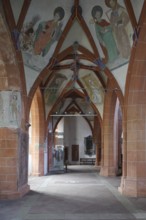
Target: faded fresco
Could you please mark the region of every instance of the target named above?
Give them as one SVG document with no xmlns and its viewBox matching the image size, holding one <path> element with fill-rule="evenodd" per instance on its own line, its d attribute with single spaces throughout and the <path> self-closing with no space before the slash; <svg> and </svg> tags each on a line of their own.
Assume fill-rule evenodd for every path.
<svg viewBox="0 0 146 220">
<path fill-rule="evenodd" d="M 45 6 L 49 4 L 47 0 L 40 1 L 36 0 L 32 0 L 23 26 L 21 32 L 19 36 L 19 46 L 22 52 L 23 58 L 25 65 L 37 71 L 41 71 L 49 62 L 50 58 L 51 58 L 54 51 L 62 33 L 71 13 L 71 9 L 73 2 L 71 1 L 65 2 L 62 0 L 59 1 L 55 0 L 50 0 L 51 8 Z M 34 9 L 35 6 L 35 11 Z"/>
<path fill-rule="evenodd" d="M 62 21 L 64 17 L 65 13 L 64 9 L 61 7 L 56 7 L 53 13 L 53 17 L 50 19 L 41 21 L 39 15 L 35 15 L 30 22 L 24 25 L 20 36 L 20 48 L 21 48 L 23 52 L 23 56 L 25 64 L 37 70 L 39 70 L 44 67 L 47 63 L 49 61 L 45 59 L 45 58 L 49 52 L 50 49 L 55 42 L 58 41 L 62 33 L 62 28 L 63 24 Z"/>
<path fill-rule="evenodd" d="M 133 41 L 133 31 L 129 16 L 125 7 L 124 2 L 123 0 L 118 0 L 120 1 L 114 0 L 95 1 L 91 0 L 92 8 L 91 5 L 89 6 L 90 10 L 89 14 L 85 16 L 85 19 L 94 39 L 97 46 L 100 54 L 100 58 L 103 59 L 106 64 L 107 67 L 112 70 L 125 64 L 129 61 L 131 49 Z M 91 18 L 87 20 L 88 15 Z M 81 0 L 82 5 L 83 1 Z M 83 6 L 84 7 L 85 3 Z"/>
<path fill-rule="evenodd" d="M 21 99 L 20 92 L 18 91 L 1 91 L 0 94 L 0 127 L 12 127 L 16 128 L 20 126 L 21 120 Z"/>
<path fill-rule="evenodd" d="M 102 104 L 103 102 L 103 100 L 104 96 L 102 87 L 97 80 L 93 75 L 93 73 L 90 74 L 89 72 L 89 74 L 81 78 L 81 80 L 82 80 L 87 91 L 89 96 L 89 98 L 95 105 Z"/>
<path fill-rule="evenodd" d="M 58 97 L 60 90 L 65 80 L 66 82 L 67 78 L 67 77 L 62 74 L 58 73 L 56 73 L 51 82 L 46 88 L 44 91 L 44 96 L 45 104 L 50 105 L 51 105 L 55 102 Z"/>
</svg>

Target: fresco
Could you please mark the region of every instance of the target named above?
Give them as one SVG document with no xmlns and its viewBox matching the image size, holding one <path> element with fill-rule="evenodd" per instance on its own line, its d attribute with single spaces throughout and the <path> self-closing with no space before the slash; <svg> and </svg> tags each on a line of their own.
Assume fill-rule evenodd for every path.
<svg viewBox="0 0 146 220">
<path fill-rule="evenodd" d="M 0 92 L 0 127 L 12 127 L 16 128 L 20 126 L 21 120 L 21 99 L 20 92 L 18 91 L 4 91 Z"/>
<path fill-rule="evenodd" d="M 133 31 L 129 16 L 125 7 L 123 0 L 111 0 L 97 1 L 91 0 L 90 7 L 87 1 L 83 4 L 83 0 L 80 1 L 83 6 L 83 15 L 90 30 L 94 39 L 100 54 L 100 58 L 103 58 L 105 62 L 107 67 L 112 70 L 127 63 L 129 61 L 131 49 L 133 41 Z M 90 11 L 85 17 L 84 11 L 86 11 L 86 7 L 88 7 L 88 11 Z"/>
<path fill-rule="evenodd" d="M 52 106 L 53 102 L 54 104 L 59 95 L 59 91 L 60 92 L 64 82 L 65 81 L 67 80 L 67 77 L 60 73 L 56 73 L 49 85 L 48 85 L 44 91 L 44 96 L 45 104 L 48 106 Z"/>
<path fill-rule="evenodd" d="M 87 91 L 89 96 L 89 98 L 95 105 L 102 104 L 103 102 L 103 92 L 102 87 L 97 80 L 93 75 L 93 73 L 89 73 L 89 74 L 81 78 L 81 80 L 82 80 Z"/>
<path fill-rule="evenodd" d="M 32 1 L 32 2 L 22 29 L 20 35 L 19 40 L 20 48 L 22 51 L 22 53 L 25 65 L 26 65 L 38 71 L 42 70 L 48 63 L 50 59 L 65 26 L 68 18 L 66 17 L 69 17 L 67 12 L 66 11 L 69 7 L 67 3 L 66 5 L 62 4 L 62 0 L 60 1 L 61 5 L 62 6 L 57 6 L 57 1 L 50 1 L 51 9 L 49 6 L 47 11 L 46 9 L 46 5 L 49 5 L 48 4 L 47 0 L 40 1 L 36 0 L 37 1 Z M 33 7 L 35 7 L 35 13 L 33 9 Z"/>
</svg>

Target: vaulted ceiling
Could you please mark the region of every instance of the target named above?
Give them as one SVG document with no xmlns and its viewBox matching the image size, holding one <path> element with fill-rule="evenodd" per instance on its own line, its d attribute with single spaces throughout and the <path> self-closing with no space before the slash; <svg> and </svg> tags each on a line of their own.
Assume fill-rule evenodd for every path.
<svg viewBox="0 0 146 220">
<path fill-rule="evenodd" d="M 27 95 L 33 96 L 38 88 L 40 88 L 44 97 L 46 120 L 50 114 L 57 114 L 62 115 L 66 112 L 72 114 L 76 113 L 88 115 L 87 120 L 91 121 L 94 119 L 90 115 L 97 114 L 99 118 L 103 118 L 103 112 L 105 92 L 108 90 L 107 85 L 108 81 L 112 79 L 113 89 L 120 91 L 123 96 L 124 92 L 128 63 L 131 55 L 123 55 L 120 50 L 120 46 L 114 32 L 109 29 L 112 27 L 111 21 L 111 17 L 114 10 L 110 5 L 110 1 L 92 0 L 30 0 L 4 0 L 2 3 L 5 13 L 5 17 L 14 40 L 16 51 L 22 55 Z M 125 44 L 128 49 L 128 41 L 131 53 L 134 38 L 133 35 L 138 25 L 139 15 L 138 10 L 140 11 L 144 1 L 139 1 L 138 7 L 135 1 L 128 1 L 120 0 L 118 1 L 113 1 L 119 8 L 127 17 L 127 22 L 125 26 L 127 37 Z M 99 23 L 96 18 L 97 9 L 102 15 L 102 19 Z M 103 30 L 109 30 L 109 35 L 104 35 Z M 120 38 L 122 46 L 122 34 Z"/>
</svg>

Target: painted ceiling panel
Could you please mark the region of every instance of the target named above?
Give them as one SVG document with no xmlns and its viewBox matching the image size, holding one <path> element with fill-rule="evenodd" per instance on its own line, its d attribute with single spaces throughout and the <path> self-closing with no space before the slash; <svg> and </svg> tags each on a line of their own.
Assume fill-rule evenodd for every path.
<svg viewBox="0 0 146 220">
<path fill-rule="evenodd" d="M 103 111 L 104 95 L 104 90 L 99 80 L 93 71 L 85 70 L 87 71 L 82 70 L 80 74 L 80 80 L 82 83 L 84 88 L 87 92 L 87 94 L 88 94 L 86 98 L 89 103 L 92 102 L 96 107 L 99 111 L 101 116 L 103 115 Z"/>
<path fill-rule="evenodd" d="M 42 80 L 42 86 L 44 90 L 44 95 L 46 114 L 46 119 L 51 110 L 63 113 L 70 104 L 73 108 L 75 102 L 79 99 L 77 103 L 80 109 L 84 112 L 88 111 L 93 113 L 96 107 L 102 118 L 103 113 L 104 93 L 108 78 L 104 72 L 105 65 L 117 81 L 123 93 L 125 84 L 129 59 L 133 42 L 133 30 L 127 10 L 123 0 L 81 0 L 77 1 L 69 0 L 32 0 L 28 9 L 20 35 L 20 45 L 25 67 L 25 73 L 27 84 L 27 92 L 29 93 L 34 83 L 41 72 L 50 61 L 54 60 L 46 71 L 46 76 Z M 15 20 L 17 20 L 24 0 L 10 0 L 13 7 Z M 144 0 L 137 1 L 131 0 L 134 10 L 138 21 L 138 19 Z M 97 65 L 97 72 L 92 71 Z M 78 47 L 75 50 L 75 41 Z M 103 64 L 103 68 L 98 64 Z"/>
<path fill-rule="evenodd" d="M 46 109 L 46 112 L 49 112 L 51 110 L 52 106 L 53 105 L 54 105 L 58 98 L 61 93 L 65 87 L 67 83 L 70 80 L 63 74 L 59 73 L 55 73 L 52 79 L 49 83 L 44 90 L 44 97 Z"/>
<path fill-rule="evenodd" d="M 101 57 L 105 59 L 107 67 L 112 70 L 121 66 L 125 64 L 129 61 L 130 54 L 133 41 L 133 31 L 129 16 L 127 11 L 123 0 L 119 0 L 117 3 L 117 10 L 112 10 L 110 3 L 116 4 L 115 1 L 103 0 L 105 1 L 97 0 L 80 0 L 80 4 L 82 8 L 82 13 L 88 27 L 90 31 L 95 42 Z M 113 29 L 110 28 L 113 27 Z"/>
<path fill-rule="evenodd" d="M 98 87 L 102 88 L 102 87 L 101 83 L 99 79 L 96 75 L 94 71 L 90 70 L 82 69 L 79 71 L 79 79 L 82 81 L 83 78 L 90 74 L 94 81 L 97 82 L 98 86 Z M 100 72 L 100 75 L 104 76 L 103 77 L 104 82 L 106 83 L 106 74 L 105 76 L 104 72 Z"/>
<path fill-rule="evenodd" d="M 49 62 L 50 58 L 51 58 L 54 51 L 66 24 L 71 14 L 71 9 L 73 5 L 73 1 L 66 1 L 60 0 L 59 2 L 56 0 L 49 0 L 51 1 L 45 0 L 42 1 L 38 0 L 32 0 L 25 19 L 23 27 L 21 31 L 20 38 L 20 45 L 22 52 L 25 65 L 36 70 L 40 72 Z"/>
<path fill-rule="evenodd" d="M 94 76 L 93 73 L 89 72 L 86 76 L 81 77 L 81 81 L 83 82 L 84 86 L 88 93 L 90 100 L 96 105 L 103 104 L 104 97 L 104 93 L 102 85 L 100 83 L 98 79 L 97 81 L 97 77 Z"/>
<path fill-rule="evenodd" d="M 78 43 L 79 44 L 83 46 L 89 50 L 89 51 L 93 52 L 93 50 L 89 41 L 86 35 L 86 34 L 83 29 L 79 23 L 77 19 L 76 18 L 72 25 L 66 37 L 64 42 L 63 43 L 61 48 L 60 51 L 61 52 L 67 48 L 72 45 L 77 41 Z"/>
<path fill-rule="evenodd" d="M 61 20 L 57 22 L 57 28 L 59 28 L 60 34 L 62 33 L 71 15 L 71 11 L 74 3 L 74 1 L 68 1 L 60 0 L 59 2 L 56 0 L 49 0 L 51 1 L 44 0 L 41 2 L 38 0 L 32 0 L 25 19 L 20 39 L 22 52 L 24 60 L 24 64 L 30 68 L 24 68 L 27 69 L 32 68 L 38 72 L 40 72 L 48 63 L 53 54 L 57 44 L 60 38 L 56 38 L 56 39 L 46 44 L 41 44 L 44 46 L 40 47 L 38 46 L 42 43 L 41 41 L 40 32 L 48 31 L 45 25 L 50 23 L 54 18 L 54 12 L 57 7 L 60 11 L 64 11 Z M 103 10 L 102 18 L 104 22 L 102 22 L 103 27 L 102 27 L 106 34 L 106 30 L 111 22 L 111 18 L 112 12 L 111 8 L 107 7 L 107 1 L 93 0 L 90 1 L 86 0 L 80 0 L 79 3 L 82 9 L 82 15 L 89 29 L 97 47 L 101 57 L 105 58 L 104 49 L 103 51 L 102 42 L 108 51 L 108 47 L 104 41 L 106 38 L 110 39 L 109 36 L 104 35 L 101 43 L 99 36 L 99 32 L 97 35 L 97 23 L 93 17 L 93 8 L 98 5 L 100 9 L 99 11 Z M 71 26 L 67 35 L 59 51 L 60 52 L 69 47 L 76 41 L 81 45 L 93 53 L 92 47 L 78 19 L 76 19 Z M 122 53 L 118 52 L 118 56 L 117 56 L 115 61 L 107 63 L 107 66 L 112 70 L 123 65 L 128 62 L 129 58 L 122 57 Z M 131 38 L 132 34 L 130 21 L 128 19 L 128 25 L 126 25 L 125 30 L 127 35 L 123 36 L 124 42 L 121 40 L 120 42 L 123 48 L 127 47 L 129 41 L 132 46 Z M 127 16 L 127 12 L 123 0 L 119 0 L 118 3 L 119 11 L 121 10 L 121 6 Z M 83 60 L 79 62 L 81 62 L 85 65 L 89 65 L 91 64 L 96 66 L 88 61 Z M 66 64 L 70 64 L 69 61 L 64 61 L 60 64 Z M 118 48 L 118 41 L 114 35 L 115 40 Z M 28 76 L 31 73 L 29 72 L 25 74 Z M 113 53 L 110 47 L 109 52 Z M 98 30 L 102 32 L 102 28 Z M 121 37 L 121 31 L 120 36 L 122 40 L 122 37 Z M 40 40 L 39 42 L 38 37 Z"/>
</svg>

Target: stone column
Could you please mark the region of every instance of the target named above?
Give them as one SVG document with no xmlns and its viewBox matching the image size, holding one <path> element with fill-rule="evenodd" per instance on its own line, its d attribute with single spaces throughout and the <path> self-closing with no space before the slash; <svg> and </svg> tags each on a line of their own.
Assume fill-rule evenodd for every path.
<svg viewBox="0 0 146 220">
<path fill-rule="evenodd" d="M 93 137 L 93 141 L 95 145 L 96 149 L 96 160 L 95 165 L 98 166 L 100 165 L 101 159 L 101 127 L 99 121 L 97 117 L 94 117 L 94 126 Z"/>
<path fill-rule="evenodd" d="M 23 92 L 21 87 L 21 83 L 20 72 L 17 63 L 16 54 L 7 29 L 0 15 L 0 61 L 1 59 L 0 66 L 0 199 L 10 199 L 17 198 L 23 195 L 29 191 L 29 186 L 27 185 L 28 169 L 28 133 L 25 128 L 24 112 L 23 105 Z"/>
<path fill-rule="evenodd" d="M 115 176 L 116 174 L 116 170 L 114 160 L 114 117 L 116 100 L 116 96 L 113 90 L 111 89 L 112 87 L 109 81 L 108 86 L 109 90 L 107 90 L 107 92 L 105 95 L 105 102 L 103 120 L 103 137 L 102 156 L 102 164 L 101 168 L 100 175 L 105 176 Z"/>
<path fill-rule="evenodd" d="M 146 39 L 145 35 L 146 31 L 146 17 L 145 12 L 141 20 L 141 28 L 139 38 L 135 43 L 135 47 L 133 47 L 128 71 L 125 103 L 124 126 L 124 156 L 123 171 L 124 171 L 121 184 L 119 191 L 123 194 L 127 196 L 140 197 L 146 197 L 146 73 Z M 146 4 L 144 4 L 145 9 L 146 11 Z"/>
</svg>

